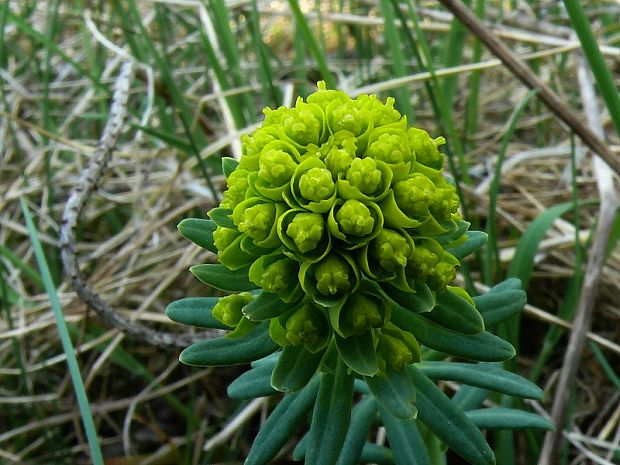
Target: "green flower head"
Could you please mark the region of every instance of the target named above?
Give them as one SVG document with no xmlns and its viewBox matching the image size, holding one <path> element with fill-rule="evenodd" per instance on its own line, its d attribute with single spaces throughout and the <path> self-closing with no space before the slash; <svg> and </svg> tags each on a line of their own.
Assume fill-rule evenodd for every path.
<svg viewBox="0 0 620 465">
<path fill-rule="evenodd" d="M 247 311 L 253 325 L 265 315 L 269 316 L 269 335 L 281 347 L 302 345 L 310 351 L 323 350 L 330 345 L 330 338 L 363 338 L 356 342 L 343 341 L 338 350 L 353 347 L 362 340 L 372 344 L 381 370 L 398 369 L 419 359 L 417 343 L 410 333 L 391 322 L 391 301 L 406 309 L 409 299 L 425 311 L 432 309 L 438 295 L 444 293 L 455 277 L 459 261 L 446 250 L 460 245 L 465 239 L 467 230 L 457 213 L 459 201 L 455 188 L 442 175 L 443 156 L 437 148 L 445 141 L 440 137 L 433 139 L 422 129 L 407 127 L 407 119 L 394 108 L 394 99 L 383 101 L 374 95 L 360 95 L 353 99 L 341 91 L 328 89 L 320 82 L 317 91 L 304 100 L 299 98 L 293 108 L 265 109 L 265 122 L 252 135 L 242 137 L 243 155 L 237 164 L 226 161 L 227 187 L 221 209 L 212 217 L 218 226 L 213 233 L 213 241 L 221 264 L 233 272 L 247 273 L 247 285 L 258 287 L 256 303 L 251 303 Z M 231 323 L 240 318 L 240 305 L 227 298 L 214 312 Z M 253 329 L 248 322 L 243 327 Z"/>
</svg>

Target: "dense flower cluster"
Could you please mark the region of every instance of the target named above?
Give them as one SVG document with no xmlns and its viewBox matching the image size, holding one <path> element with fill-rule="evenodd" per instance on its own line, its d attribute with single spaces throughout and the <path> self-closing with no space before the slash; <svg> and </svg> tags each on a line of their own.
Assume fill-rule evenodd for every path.
<svg viewBox="0 0 620 465">
<path fill-rule="evenodd" d="M 391 295 L 425 293 L 434 296 L 443 293 L 456 274 L 457 259 L 446 250 L 466 239 L 458 211 L 459 200 L 454 187 L 442 174 L 444 156 L 437 148 L 446 141 L 441 137 L 433 139 L 422 129 L 407 126 L 407 120 L 393 106 L 394 100 L 389 98 L 385 104 L 372 95 L 361 95 L 353 100 L 342 91 L 326 90 L 324 83 L 319 83 L 319 90 L 304 100 L 298 99 L 294 108 L 265 109 L 265 123 L 251 135 L 243 138 L 243 155 L 235 169 L 228 173 L 226 190 L 220 207 L 210 214 L 218 226 L 213 236 L 220 263 L 232 270 L 248 269 L 249 280 L 265 292 L 278 295 L 283 312 L 271 318 L 269 332 L 272 339 L 281 346 L 303 346 L 313 354 L 326 349 L 333 337 L 344 339 L 371 333 L 382 373 L 388 368 L 395 369 L 419 360 L 417 339 L 390 321 Z M 257 323 L 245 317 L 244 308 L 256 297 L 251 292 L 222 298 L 213 310 L 213 316 L 242 334 Z"/>
</svg>

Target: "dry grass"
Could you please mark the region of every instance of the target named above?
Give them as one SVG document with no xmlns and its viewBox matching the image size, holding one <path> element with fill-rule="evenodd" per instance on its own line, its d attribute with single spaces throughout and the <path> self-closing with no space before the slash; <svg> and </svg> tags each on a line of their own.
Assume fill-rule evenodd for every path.
<svg viewBox="0 0 620 465">
<path fill-rule="evenodd" d="M 128 338 L 101 323 L 61 277 L 59 246 L 60 220 L 67 198 L 94 152 L 108 112 L 108 95 L 56 54 L 51 54 L 9 19 L 4 31 L 6 63 L 2 64 L 0 133 L 0 305 L 0 461 L 7 463 L 87 463 L 87 451 L 72 388 L 47 297 L 41 284 L 18 201 L 25 196 L 35 217 L 57 283 L 59 296 L 72 334 L 104 452 L 108 464 L 240 463 L 257 425 L 237 430 L 212 452 L 201 452 L 201 446 L 246 406 L 226 399 L 225 386 L 242 369 L 200 370 L 177 365 L 177 351 L 155 347 Z M 130 117 L 107 170 L 78 222 L 76 252 L 87 281 L 117 313 L 156 329 L 175 332 L 187 331 L 165 318 L 164 309 L 174 299 L 208 292 L 187 271 L 190 265 L 213 260 L 213 256 L 182 239 L 175 226 L 184 217 L 203 216 L 213 204 L 212 195 L 192 156 L 185 151 L 135 127 L 159 128 L 184 138 L 180 126 L 163 120 L 171 99 L 156 67 L 142 67 L 131 88 Z M 569 133 L 546 109 L 532 107 L 518 123 L 503 169 L 497 212 L 498 237 L 503 271 L 512 259 L 519 236 L 546 208 L 572 200 Z M 177 25 L 166 33 L 167 53 L 193 115 L 191 123 L 211 141 L 200 149 L 203 156 L 236 155 L 239 133 L 251 130 L 262 105 L 259 82 L 250 75 L 247 87 L 234 87 L 228 94 L 246 94 L 256 106 L 247 110 L 255 120 L 246 127 L 236 127 L 225 99 L 202 55 L 191 58 L 183 49 L 199 49 L 200 37 Z M 578 232 L 570 213 L 553 224 L 540 247 L 529 292 L 532 309 L 523 315 L 519 366 L 526 375 L 539 354 L 543 337 L 564 298 L 576 265 L 575 237 L 588 244 L 597 215 L 597 205 L 582 203 Z M 484 54 L 477 131 L 469 140 L 466 158 L 474 184 L 465 190 L 471 217 L 485 224 L 490 179 L 508 116 L 525 93 L 524 88 L 488 54 Z M 609 447 L 618 449 L 620 438 L 620 394 L 588 348 L 578 370 L 574 405 L 571 463 L 613 463 Z M 64 53 L 92 71 L 99 69 L 104 87 L 113 82 L 122 61 L 132 54 L 115 16 L 105 7 L 85 16 L 81 8 L 60 3 L 56 22 L 63 27 L 52 39 Z M 531 20 L 529 14 L 509 15 L 495 27 L 516 52 L 547 51 L 537 62 L 539 74 L 579 112 L 575 42 Z M 603 269 L 592 327 L 612 368 L 620 366 L 620 249 L 614 248 Z M 173 19 L 190 21 L 199 11 L 194 2 L 159 2 L 140 0 L 136 2 L 154 39 L 162 34 L 153 12 L 166 11 Z M 368 84 L 380 88 L 389 84 L 389 60 L 379 57 L 369 65 L 374 74 L 373 83 L 355 72 L 358 58 L 332 62 L 351 77 L 341 84 L 350 91 Z M 410 81 L 418 125 L 437 134 L 434 116 L 422 90 L 429 76 L 419 71 Z M 578 144 L 579 166 L 576 180 L 580 202 L 597 198 L 597 180 L 593 172 L 591 154 Z M 327 34 L 333 24 L 357 23 L 381 40 L 381 19 L 371 4 L 372 17 L 354 13 L 323 15 L 324 28 Z M 293 43 L 270 42 L 282 60 L 282 72 L 276 76 L 279 87 L 293 96 L 303 87 L 291 73 Z M 460 129 L 469 92 L 471 51 L 468 45 L 462 65 L 453 70 L 460 77 L 452 115 Z M 262 11 L 265 41 L 286 35 L 288 8 Z M 566 342 L 560 342 L 539 380 L 549 394 L 549 402 L 541 407 L 549 410 Z M 440 42 L 450 26 L 444 13 L 429 13 L 423 26 L 430 40 Z M 26 22 L 46 35 L 51 13 L 42 1 L 36 3 Z M 605 132 L 616 155 L 620 148 L 606 113 L 601 110 Z M 618 50 L 611 42 L 607 50 L 612 68 L 618 68 Z M 241 63 L 245 70 L 255 70 L 254 56 L 248 52 Z M 216 185 L 222 185 L 215 161 L 207 164 Z M 25 14 L 28 6 L 9 1 L 9 10 Z M 118 48 L 112 50 L 95 33 L 95 28 Z M 96 50 L 95 66 L 88 63 L 89 46 Z M 235 2 L 233 13 L 248 8 L 247 2 Z M 306 84 L 317 76 L 309 63 Z M 559 18 L 550 17 L 558 28 L 567 24 Z M 561 43 L 574 43 L 569 49 L 553 49 Z M 241 22 L 235 25 L 240 36 L 246 33 Z M 246 47 L 248 38 L 243 36 L 239 46 Z M 528 454 L 519 452 L 524 464 Z"/>
</svg>

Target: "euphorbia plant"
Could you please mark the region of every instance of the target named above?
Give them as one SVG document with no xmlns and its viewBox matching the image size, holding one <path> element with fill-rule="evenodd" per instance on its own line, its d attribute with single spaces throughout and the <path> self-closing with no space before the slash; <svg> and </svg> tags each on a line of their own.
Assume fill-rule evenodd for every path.
<svg viewBox="0 0 620 465">
<path fill-rule="evenodd" d="M 255 440 L 246 464 L 267 464 L 307 419 L 310 429 L 293 454 L 315 465 L 352 464 L 370 461 L 402 464 L 435 464 L 443 443 L 474 465 L 493 464 L 495 459 L 479 428 L 549 427 L 547 422 L 534 414 L 503 408 L 479 409 L 487 390 L 522 397 L 541 398 L 541 389 L 496 364 L 516 355 L 512 346 L 484 329 L 520 311 L 526 300 L 517 280 L 504 281 L 482 296 L 473 297 L 453 284 L 460 261 L 485 243 L 485 234 L 468 230 L 469 224 L 459 215 L 457 191 L 443 173 L 442 137 L 433 138 L 424 130 L 406 125 L 408 120 L 393 108 L 393 98 L 384 103 L 372 95 L 350 96 L 319 84 L 319 90 L 291 108 L 266 109 L 264 125 L 243 139 L 243 154 L 239 162 L 227 158 L 222 161 L 228 184 L 220 206 L 209 212 L 210 219 L 186 219 L 179 224 L 181 235 L 217 254 L 219 264 L 194 265 L 190 271 L 203 283 L 231 294 L 222 297 L 188 298 L 173 303 L 166 309 L 170 319 L 195 326 L 230 330 L 225 336 L 196 343 L 183 351 L 179 359 L 189 365 L 210 366 L 252 363 L 252 368 L 230 384 L 229 395 L 240 400 L 284 393 Z M 434 380 L 458 381 L 474 392 L 475 402 L 449 397 L 435 385 Z M 385 427 L 390 448 L 368 443 L 369 432 L 380 424 Z M 457 363 L 452 357 L 470 360 Z"/>
</svg>

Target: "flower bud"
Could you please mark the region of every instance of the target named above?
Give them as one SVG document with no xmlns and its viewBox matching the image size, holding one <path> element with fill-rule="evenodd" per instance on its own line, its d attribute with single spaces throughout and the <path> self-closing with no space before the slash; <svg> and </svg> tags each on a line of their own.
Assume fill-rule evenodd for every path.
<svg viewBox="0 0 620 465">
<path fill-rule="evenodd" d="M 293 346 L 303 345 L 313 353 L 323 348 L 329 340 L 330 333 L 326 318 L 319 308 L 312 304 L 308 303 L 300 308 L 291 315 L 286 322 L 285 329 L 285 338 Z"/>
<path fill-rule="evenodd" d="M 378 328 L 384 325 L 387 318 L 387 307 L 380 297 L 369 293 L 358 291 L 349 297 L 339 313 L 339 318 L 338 327 L 343 337 L 348 337 L 354 334 L 360 335 L 372 328 Z"/>
<path fill-rule="evenodd" d="M 329 138 L 328 142 L 320 150 L 322 158 L 327 168 L 332 174 L 333 178 L 336 179 L 340 173 L 345 174 L 352 162 L 356 157 L 356 139 L 349 131 L 340 131 Z"/>
<path fill-rule="evenodd" d="M 381 185 L 382 173 L 378 168 L 375 160 L 371 158 L 363 158 L 365 159 L 355 158 L 346 173 L 346 180 L 353 186 L 359 189 L 360 192 L 367 195 L 371 195 L 376 192 Z"/>
<path fill-rule="evenodd" d="M 226 180 L 228 189 L 225 192 L 220 206 L 227 208 L 234 209 L 240 202 L 244 200 L 249 186 L 247 178 L 249 172 L 244 169 L 237 168 L 236 170 L 231 173 Z"/>
<path fill-rule="evenodd" d="M 260 156 L 259 161 L 259 169 L 258 174 L 260 178 L 275 186 L 280 186 L 290 181 L 291 178 L 297 165 L 289 153 L 282 150 L 272 149 L 263 152 Z"/>
<path fill-rule="evenodd" d="M 215 319 L 228 326 L 233 328 L 237 326 L 243 317 L 242 308 L 253 300 L 253 296 L 246 292 L 244 292 L 239 294 L 226 296 L 219 299 L 219 300 L 212 309 L 212 315 Z"/>
<path fill-rule="evenodd" d="M 456 267 L 453 261 L 441 260 L 434 268 L 428 279 L 428 284 L 431 289 L 437 292 L 442 292 L 446 290 L 447 285 L 451 283 L 456 277 Z"/>
<path fill-rule="evenodd" d="M 370 251 L 373 257 L 378 260 L 381 267 L 387 271 L 392 271 L 397 267 L 403 267 L 407 265 L 408 260 L 412 255 L 413 250 L 412 243 L 406 239 L 402 235 L 395 231 L 388 229 L 383 229 L 379 235 L 371 242 Z"/>
<path fill-rule="evenodd" d="M 396 130 L 388 131 L 377 130 L 371 134 L 369 144 L 364 155 L 365 157 L 369 157 L 383 161 L 390 165 L 399 165 L 407 162 L 411 162 L 411 154 L 406 136 L 403 130 L 400 132 Z M 374 136 L 377 132 L 381 135 Z"/>
<path fill-rule="evenodd" d="M 300 177 L 299 182 L 299 187 L 301 195 L 306 199 L 310 201 L 319 202 L 327 199 L 333 195 L 335 188 L 330 171 L 325 168 L 314 167 L 309 170 Z"/>
<path fill-rule="evenodd" d="M 439 262 L 440 259 L 436 251 L 431 250 L 425 245 L 416 243 L 411 260 L 409 260 L 407 267 L 407 274 L 413 278 L 416 283 L 422 284 L 427 282 L 429 275 L 433 274 L 435 267 Z"/>
<path fill-rule="evenodd" d="M 213 233 L 214 244 L 217 250 L 220 252 L 224 251 L 227 247 L 233 243 L 233 242 L 240 234 L 238 230 L 230 228 L 226 228 L 218 226 Z"/>
<path fill-rule="evenodd" d="M 288 111 L 282 121 L 282 127 L 286 135 L 293 141 L 302 146 L 319 143 L 323 130 L 323 113 L 318 106 L 304 103 L 300 98 L 296 104 L 295 108 Z"/>
<path fill-rule="evenodd" d="M 408 332 L 404 331 L 392 324 L 388 324 L 381 332 L 377 349 L 378 353 L 390 369 L 397 371 L 410 364 L 420 361 L 420 350 L 419 345 L 415 337 Z"/>
<path fill-rule="evenodd" d="M 292 239 L 298 250 L 302 253 L 306 253 L 315 249 L 323 237 L 324 227 L 324 222 L 322 216 L 316 213 L 297 213 L 286 228 L 286 235 Z"/>
<path fill-rule="evenodd" d="M 344 203 L 335 215 L 335 218 L 341 231 L 347 235 L 360 236 L 364 236 L 370 234 L 374 228 L 375 221 L 368 207 L 358 200 L 351 200 L 344 201 Z"/>
<path fill-rule="evenodd" d="M 443 166 L 444 155 L 436 148 L 446 142 L 442 136 L 432 140 L 426 131 L 422 129 L 412 127 L 407 130 L 407 134 L 412 151 L 415 153 L 415 157 L 417 162 L 435 169 L 439 169 Z"/>
<path fill-rule="evenodd" d="M 404 213 L 413 218 L 418 218 L 428 216 L 429 205 L 434 197 L 435 187 L 431 180 L 424 175 L 419 173 L 414 173 L 405 179 L 394 184 L 394 197 L 397 205 Z"/>
<path fill-rule="evenodd" d="M 246 233 L 246 234 L 256 241 L 261 241 L 267 238 L 270 233 L 276 218 L 276 209 L 274 203 L 258 203 L 256 204 L 244 209 L 241 214 L 241 221 L 236 224 L 240 232 Z"/>
<path fill-rule="evenodd" d="M 265 268 L 258 285 L 266 291 L 280 295 L 285 296 L 291 293 L 298 284 L 298 278 L 299 266 L 297 262 L 288 258 L 283 258 L 269 265 Z"/>
<path fill-rule="evenodd" d="M 353 287 L 352 278 L 352 272 L 351 267 L 345 259 L 337 255 L 331 255 L 317 265 L 314 272 L 314 276 L 316 280 L 316 287 L 319 292 L 327 296 L 333 296 L 337 294 L 343 294 L 347 292 Z"/>
<path fill-rule="evenodd" d="M 430 203 L 429 208 L 432 215 L 439 221 L 445 221 L 450 219 L 451 215 L 458 211 L 459 203 L 459 198 L 456 192 L 456 188 L 446 182 L 444 187 L 435 190 Z"/>
<path fill-rule="evenodd" d="M 318 105 L 321 109 L 325 110 L 331 102 L 337 102 L 344 103 L 350 100 L 350 98 L 347 94 L 342 91 L 338 90 L 327 89 L 325 81 L 320 81 L 317 83 L 318 91 L 308 96 L 307 102 Z"/>
</svg>

